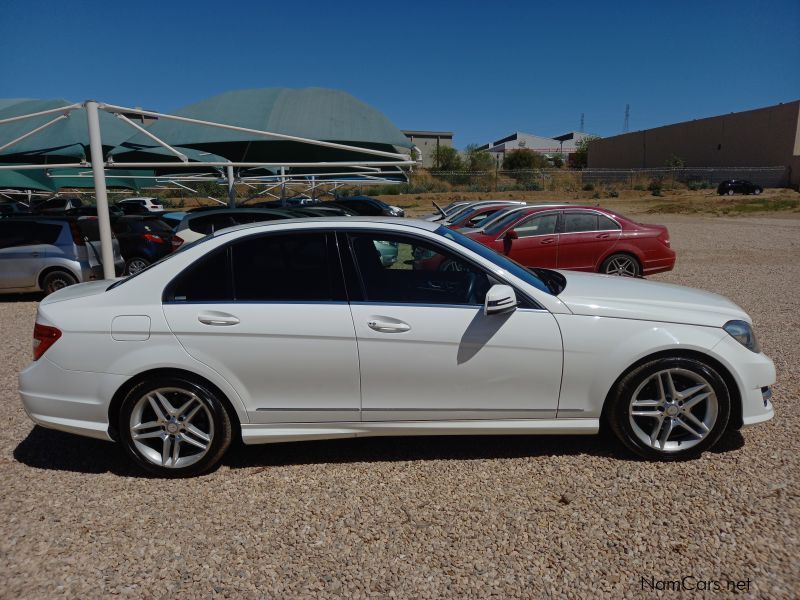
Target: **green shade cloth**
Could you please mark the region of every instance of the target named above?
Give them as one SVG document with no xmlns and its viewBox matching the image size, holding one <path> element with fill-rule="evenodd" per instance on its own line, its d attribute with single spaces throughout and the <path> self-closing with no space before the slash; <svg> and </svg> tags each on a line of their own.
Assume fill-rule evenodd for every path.
<svg viewBox="0 0 800 600">
<path fill-rule="evenodd" d="M 410 148 L 413 144 L 381 113 L 344 92 L 320 88 L 289 89 L 285 88 L 267 88 L 227 92 L 176 111 L 175 115 L 318 140 L 334 142 L 396 153 L 398 147 Z M 200 125 L 161 119 L 147 127 L 149 131 L 171 145 L 206 151 L 236 162 L 316 162 L 320 161 L 389 160 L 374 155 L 310 145 L 306 143 L 282 141 L 263 136 Z M 158 147 L 146 136 L 139 132 L 112 152 L 119 162 L 142 160 L 148 151 Z"/>
<path fill-rule="evenodd" d="M 0 189 L 33 190 L 55 192 L 56 190 L 52 181 L 40 170 L 34 171 L 28 170 L 22 171 L 0 170 Z"/>
<path fill-rule="evenodd" d="M 66 162 L 73 162 L 89 156 L 89 140 L 86 113 L 84 107 L 69 111 L 69 117 L 11 146 L 0 152 L 0 162 L 35 164 Z M 0 100 L 0 120 L 67 106 L 74 103 L 63 99 L 41 100 L 8 100 Z M 99 115 L 104 154 L 130 137 L 135 130 L 112 115 L 101 110 Z M 5 144 L 59 116 L 57 112 L 32 118 L 0 125 L 0 146 Z"/>
</svg>

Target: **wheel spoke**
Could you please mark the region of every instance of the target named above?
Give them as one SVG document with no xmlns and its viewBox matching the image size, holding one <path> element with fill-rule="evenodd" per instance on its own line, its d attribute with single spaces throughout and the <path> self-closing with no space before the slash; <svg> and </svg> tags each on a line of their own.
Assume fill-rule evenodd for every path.
<svg viewBox="0 0 800 600">
<path fill-rule="evenodd" d="M 661 435 L 658 440 L 660 447 L 663 451 L 670 436 L 674 426 L 674 419 L 669 419 L 663 429 Z"/>
<path fill-rule="evenodd" d="M 660 374 L 655 378 L 657 379 L 659 394 L 659 398 L 662 403 L 666 403 L 666 395 L 662 379 Z"/>
<path fill-rule="evenodd" d="M 151 407 L 156 414 L 157 418 L 161 421 L 165 421 L 166 418 L 161 408 L 152 395 L 147 395 L 147 399 Z"/>
<path fill-rule="evenodd" d="M 667 384 L 667 388 L 669 392 L 670 397 L 674 400 L 678 397 L 678 392 L 675 387 L 674 381 L 669 370 L 664 372 Z"/>
<path fill-rule="evenodd" d="M 682 408 L 687 411 L 696 406 L 700 402 L 704 400 L 710 396 L 710 391 L 705 393 L 699 394 L 684 403 Z"/>
<path fill-rule="evenodd" d="M 706 384 L 701 384 L 688 388 L 676 394 L 678 399 L 684 400 L 693 396 L 698 392 L 703 389 L 707 387 Z"/>
<path fill-rule="evenodd" d="M 184 424 L 185 430 L 189 432 L 198 438 L 207 443 L 211 441 L 211 438 L 205 433 L 192 424 Z"/>
<path fill-rule="evenodd" d="M 708 434 L 709 430 L 708 426 L 702 421 L 695 416 L 694 414 L 687 410 L 685 410 L 682 414 L 691 421 L 691 422 L 702 430 L 703 434 Z"/>
<path fill-rule="evenodd" d="M 185 417 L 184 419 L 184 423 L 189 423 L 192 419 L 202 407 L 202 405 L 198 403 L 198 405 L 191 410 Z"/>
<path fill-rule="evenodd" d="M 650 441 L 652 446 L 656 446 L 655 445 L 658 439 L 659 433 L 661 431 L 664 420 L 664 416 L 661 414 L 655 426 L 650 435 Z"/>
<path fill-rule="evenodd" d="M 648 399 L 646 400 L 635 400 L 632 404 L 633 408 L 644 407 L 657 407 L 663 402 L 659 400 L 652 400 Z"/>
<path fill-rule="evenodd" d="M 160 403 L 162 407 L 166 409 L 167 413 L 170 415 L 175 415 L 176 413 L 175 409 L 166 397 L 158 391 L 155 391 L 154 394 Z"/>
<path fill-rule="evenodd" d="M 152 438 L 159 438 L 163 436 L 163 431 L 159 430 L 149 432 L 145 433 L 134 433 L 132 437 L 137 440 Z"/>
<path fill-rule="evenodd" d="M 176 465 L 179 458 L 180 450 L 180 446 L 182 439 L 179 437 L 174 440 L 172 451 L 172 464 L 173 468 Z"/>
<path fill-rule="evenodd" d="M 142 430 L 155 428 L 157 427 L 161 427 L 161 423 L 154 421 L 145 423 L 141 423 L 133 427 L 133 431 L 137 432 Z"/>
<path fill-rule="evenodd" d="M 688 431 L 693 435 L 699 439 L 702 439 L 705 435 L 697 432 L 681 419 L 677 419 L 677 424 L 682 427 Z"/>
<path fill-rule="evenodd" d="M 664 416 L 662 412 L 655 410 L 648 411 L 644 410 L 639 411 L 631 411 L 631 416 L 652 417 L 656 418 Z"/>
<path fill-rule="evenodd" d="M 195 402 L 196 398 L 197 397 L 192 396 L 190 399 L 179 408 L 175 411 L 175 416 L 179 416 L 183 415 L 186 410 Z"/>
<path fill-rule="evenodd" d="M 171 454 L 172 438 L 168 435 L 164 437 L 162 451 L 162 466 L 168 466 Z"/>
<path fill-rule="evenodd" d="M 207 445 L 188 436 L 186 431 L 181 435 L 180 439 L 183 441 L 193 445 L 203 450 L 207 449 Z"/>
</svg>

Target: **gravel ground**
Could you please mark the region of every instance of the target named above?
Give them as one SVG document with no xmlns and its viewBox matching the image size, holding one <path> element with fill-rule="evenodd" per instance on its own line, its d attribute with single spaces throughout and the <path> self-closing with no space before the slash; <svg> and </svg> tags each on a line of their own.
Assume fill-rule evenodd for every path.
<svg viewBox="0 0 800 600">
<path fill-rule="evenodd" d="M 177 481 L 150 480 L 131 468 L 121 449 L 113 445 L 32 427 L 18 401 L 16 373 L 28 363 L 35 300 L 0 300 L 2 332 L 0 390 L 0 597 L 99 596 L 195 597 L 378 596 L 401 597 L 572 597 L 641 595 L 642 579 L 748 580 L 750 596 L 795 597 L 800 589 L 798 469 L 800 418 L 792 408 L 800 396 L 800 300 L 800 217 L 705 219 L 662 215 L 657 218 L 670 226 L 679 261 L 676 271 L 656 278 L 725 293 L 753 315 L 764 349 L 777 362 L 776 419 L 765 425 L 725 437 L 720 448 L 695 461 L 679 464 L 644 463 L 617 454 L 611 441 L 593 437 L 528 437 L 368 439 L 235 448 L 218 471 L 198 479 Z"/>
</svg>

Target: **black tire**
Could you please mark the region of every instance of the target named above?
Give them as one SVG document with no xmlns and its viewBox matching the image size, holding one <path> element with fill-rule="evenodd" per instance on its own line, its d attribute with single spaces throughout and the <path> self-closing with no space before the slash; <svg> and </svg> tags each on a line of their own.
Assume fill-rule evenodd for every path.
<svg viewBox="0 0 800 600">
<path fill-rule="evenodd" d="M 141 468 L 157 476 L 167 478 L 176 478 L 196 476 L 213 469 L 218 465 L 231 444 L 233 435 L 233 429 L 230 416 L 218 394 L 205 384 L 187 377 L 177 376 L 166 376 L 144 381 L 133 387 L 126 396 L 121 405 L 118 417 L 118 426 L 119 438 L 126 451 Z M 163 466 L 152 461 L 154 457 L 149 458 L 132 438 L 131 421 L 134 411 L 141 401 L 157 389 L 161 393 L 166 389 L 180 390 L 193 395 L 205 408 L 199 413 L 202 421 L 198 423 L 202 430 L 204 425 L 211 434 L 209 444 L 203 455 L 194 462 L 185 466 Z M 167 433 L 166 426 L 157 426 L 152 430 L 170 438 L 171 448 L 179 446 L 174 440 L 184 435 L 181 431 L 174 434 Z M 167 445 L 157 437 L 146 440 L 139 440 L 139 444 L 152 445 L 156 453 L 158 444 Z M 194 446 L 184 443 L 184 448 L 194 451 Z M 185 458 L 193 459 L 191 454 Z M 177 397 L 177 391 L 171 400 Z M 159 403 L 159 407 L 163 409 L 163 405 Z"/>
<path fill-rule="evenodd" d="M 674 357 L 667 357 L 650 361 L 635 368 L 619 380 L 609 397 L 605 417 L 609 426 L 619 441 L 629 450 L 641 457 L 650 460 L 677 461 L 695 458 L 716 443 L 725 432 L 731 414 L 731 402 L 727 386 L 718 372 L 710 365 L 694 358 Z M 695 437 L 686 434 L 683 428 L 671 429 L 679 439 L 668 443 L 675 443 L 679 447 L 666 450 L 655 448 L 641 439 L 641 428 L 639 433 L 635 430 L 634 419 L 629 412 L 631 403 L 637 389 L 655 375 L 666 370 L 678 370 L 673 373 L 689 372 L 694 374 L 707 382 L 716 398 L 716 414 L 713 424 L 703 438 L 697 442 Z M 680 415 L 668 418 L 673 421 L 681 420 L 694 425 Z M 680 450 L 680 443 L 695 444 Z M 637 417 L 640 422 L 651 418 Z M 710 408 L 711 404 L 710 399 L 706 401 Z M 685 441 L 680 441 L 680 436 L 684 436 Z M 663 413 L 665 422 L 667 413 Z"/>
<path fill-rule="evenodd" d="M 762 193 L 762 189 L 758 188 L 755 188 L 753 192 L 756 195 L 760 195 Z"/>
<path fill-rule="evenodd" d="M 77 278 L 71 273 L 61 270 L 49 272 L 42 280 L 42 288 L 46 295 L 48 295 L 66 287 L 77 284 L 78 282 Z"/>
<path fill-rule="evenodd" d="M 130 275 L 150 265 L 150 261 L 144 258 L 140 257 L 133 257 L 126 260 L 125 267 L 125 274 Z M 133 271 L 131 270 L 133 267 Z"/>
<path fill-rule="evenodd" d="M 606 258 L 601 265 L 599 273 L 632 277 L 641 277 L 641 267 L 637 258 L 630 254 L 624 253 L 615 253 Z M 625 272 L 621 272 L 622 265 L 626 265 Z"/>
<path fill-rule="evenodd" d="M 727 194 L 727 195 L 732 196 L 736 193 L 735 192 L 733 189 L 728 189 Z"/>
</svg>

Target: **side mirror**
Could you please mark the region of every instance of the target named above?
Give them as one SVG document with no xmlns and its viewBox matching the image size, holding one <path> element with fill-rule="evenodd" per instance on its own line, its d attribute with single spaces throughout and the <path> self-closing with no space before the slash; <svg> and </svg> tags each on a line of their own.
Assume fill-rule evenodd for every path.
<svg viewBox="0 0 800 600">
<path fill-rule="evenodd" d="M 514 289 L 507 285 L 502 285 L 498 284 L 491 287 L 486 295 L 484 309 L 484 314 L 486 315 L 510 313 L 516 310 L 518 303 Z"/>
<path fill-rule="evenodd" d="M 513 240 L 519 239 L 518 233 L 515 230 L 511 229 L 506 233 L 505 238 L 510 241 Z"/>
</svg>

